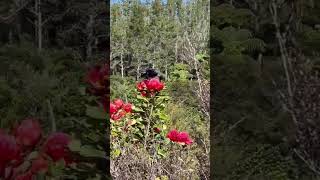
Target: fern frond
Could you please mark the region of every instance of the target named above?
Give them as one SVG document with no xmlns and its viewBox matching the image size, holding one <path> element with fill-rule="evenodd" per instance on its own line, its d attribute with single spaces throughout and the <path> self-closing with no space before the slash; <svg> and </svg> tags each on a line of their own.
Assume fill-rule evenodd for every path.
<svg viewBox="0 0 320 180">
<path fill-rule="evenodd" d="M 257 51 L 264 52 L 265 50 L 266 45 L 264 41 L 260 39 L 256 38 L 252 38 L 247 40 L 246 40 L 242 42 L 242 46 L 244 47 L 245 51 L 249 52 L 253 52 Z"/>
</svg>

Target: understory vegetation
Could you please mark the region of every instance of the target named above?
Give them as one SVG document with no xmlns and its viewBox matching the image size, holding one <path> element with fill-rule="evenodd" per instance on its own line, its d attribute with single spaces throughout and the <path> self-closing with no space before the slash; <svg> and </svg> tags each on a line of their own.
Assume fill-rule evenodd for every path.
<svg viewBox="0 0 320 180">
<path fill-rule="evenodd" d="M 210 73 L 209 68 L 208 43 L 209 34 L 209 1 L 192 1 L 188 2 L 171 0 L 165 1 L 156 0 L 151 2 L 127 1 L 122 1 L 111 5 L 111 75 L 111 106 L 116 106 L 121 100 L 124 104 L 129 103 L 133 107 L 129 114 L 120 109 L 111 118 L 111 143 L 112 149 L 111 174 L 114 179 L 209 179 L 209 153 L 210 149 L 209 136 L 209 77 Z"/>
<path fill-rule="evenodd" d="M 105 1 L 96 1 L 92 3 L 85 1 L 76 1 L 24 0 L 18 1 L 6 0 L 0 2 L 0 123 L 0 179 L 11 180 L 28 179 L 106 179 L 110 177 L 108 169 L 107 147 L 109 143 L 106 135 L 108 128 L 106 124 L 107 115 L 106 101 L 108 90 L 109 66 L 106 62 L 106 56 L 108 52 L 107 14 Z"/>
<path fill-rule="evenodd" d="M 213 141 L 211 154 L 212 158 L 211 172 L 214 179 L 230 179 L 239 180 L 243 179 L 304 180 L 319 179 L 319 125 L 319 96 L 319 37 L 320 33 L 319 28 L 319 9 L 320 5 L 319 1 L 302 1 L 298 0 L 288 1 L 257 1 L 253 0 L 239 1 L 216 0 L 211 7 L 211 59 L 212 65 L 215 70 L 213 79 L 214 87 L 212 112 L 214 117 L 213 136 Z"/>
</svg>

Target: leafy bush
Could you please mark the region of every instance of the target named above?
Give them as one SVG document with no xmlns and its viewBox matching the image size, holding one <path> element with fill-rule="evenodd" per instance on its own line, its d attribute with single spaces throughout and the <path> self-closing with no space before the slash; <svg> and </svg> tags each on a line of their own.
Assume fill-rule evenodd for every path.
<svg viewBox="0 0 320 180">
<path fill-rule="evenodd" d="M 112 165 L 111 169 L 113 178 L 118 179 L 144 179 L 153 178 L 162 179 L 160 178 L 177 179 L 186 178 L 199 179 L 201 175 L 200 164 L 198 158 L 205 158 L 197 156 L 204 153 L 202 148 L 197 147 L 198 144 L 189 146 L 194 142 L 190 138 L 188 133 L 176 131 L 186 128 L 190 131 L 194 129 L 187 126 L 195 122 L 194 126 L 200 125 L 195 120 L 191 114 L 196 113 L 195 109 L 190 115 L 184 114 L 180 116 L 183 112 L 186 113 L 187 109 L 180 108 L 181 113 L 178 121 L 183 121 L 185 122 L 190 120 L 190 124 L 178 125 L 173 120 L 174 116 L 170 118 L 170 113 L 169 109 L 173 107 L 170 103 L 171 99 L 168 93 L 168 85 L 163 90 L 164 84 L 156 77 L 144 80 L 136 84 L 135 95 L 127 95 L 129 101 L 125 102 L 119 99 L 114 100 L 110 105 L 112 138 L 111 142 L 112 156 Z M 132 105 L 132 109 L 126 111 L 125 107 Z M 196 136 L 200 139 L 206 138 L 202 136 Z M 194 134 L 201 131 L 198 129 Z M 201 121 L 198 115 L 199 123 Z M 116 90 L 116 87 L 111 88 Z"/>
<path fill-rule="evenodd" d="M 16 124 L 20 124 L 22 119 L 29 117 L 33 117 L 38 119 L 45 139 L 46 134 L 51 134 L 57 132 L 67 132 L 70 139 L 68 146 L 71 154 L 77 160 L 76 164 L 65 167 L 63 162 L 53 164 L 49 163 L 48 173 L 47 175 L 55 178 L 74 179 L 82 178 L 87 179 L 93 178 L 104 179 L 109 175 L 106 172 L 106 166 L 107 162 L 105 150 L 107 146 L 106 137 L 106 123 L 107 115 L 102 106 L 95 103 L 100 100 L 88 93 L 86 93 L 86 89 L 90 89 L 83 80 L 86 72 L 81 62 L 67 51 L 44 50 L 40 53 L 30 45 L 26 44 L 22 44 L 18 46 L 3 46 L 0 50 L 0 65 L 1 69 L 0 76 L 0 102 L 3 106 L 0 107 L 1 122 L 0 124 L 2 129 L 10 129 Z M 30 176 L 29 169 L 29 165 L 26 165 L 19 175 L 24 174 Z M 104 122 L 97 118 L 97 111 L 103 118 Z M 25 161 L 27 164 L 32 161 L 33 158 Z M 43 164 L 42 159 L 37 162 Z M 38 147 L 33 150 L 38 152 Z M 39 146 L 44 145 L 40 141 Z M 26 154 L 22 156 L 26 159 Z M 105 87 L 109 87 L 106 83 Z M 24 152 L 27 154 L 32 152 Z"/>
</svg>

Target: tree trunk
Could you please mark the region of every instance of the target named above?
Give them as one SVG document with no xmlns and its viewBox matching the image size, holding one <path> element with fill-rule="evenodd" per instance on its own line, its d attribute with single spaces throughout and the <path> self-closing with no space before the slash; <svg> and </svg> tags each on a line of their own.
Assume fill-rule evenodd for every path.
<svg viewBox="0 0 320 180">
<path fill-rule="evenodd" d="M 123 44 L 121 44 L 121 51 L 120 55 L 121 69 L 121 77 L 124 78 L 124 68 L 123 55 Z"/>
<path fill-rule="evenodd" d="M 136 73 L 137 73 L 136 76 L 136 80 L 138 81 L 140 77 L 140 71 L 141 61 L 139 57 L 138 59 L 138 63 Z"/>
<path fill-rule="evenodd" d="M 260 74 L 262 74 L 263 70 L 263 64 L 262 53 L 259 53 L 258 60 L 259 65 L 260 69 Z"/>
<path fill-rule="evenodd" d="M 259 16 L 257 16 L 259 15 L 255 16 L 255 31 L 258 32 L 259 32 L 260 27 L 259 20 Z M 255 12 L 258 12 L 258 4 L 255 0 L 254 2 L 254 8 Z"/>
<path fill-rule="evenodd" d="M 167 82 L 168 78 L 168 64 L 166 59 L 165 64 L 165 79 Z"/>
<path fill-rule="evenodd" d="M 39 0 L 38 5 L 39 6 L 38 9 L 38 48 L 40 52 L 42 49 L 42 20 L 41 5 L 41 0 Z"/>
<path fill-rule="evenodd" d="M 178 63 L 178 37 L 175 43 L 175 64 Z"/>
<path fill-rule="evenodd" d="M 87 39 L 88 37 L 87 42 L 86 53 L 86 57 L 88 58 L 92 57 L 92 49 L 93 33 L 93 29 L 94 19 L 93 15 L 89 15 L 89 19 L 87 25 L 87 30 L 88 34 Z"/>
<path fill-rule="evenodd" d="M 34 33 L 35 39 L 36 40 L 38 40 L 38 19 L 39 18 L 35 18 L 34 23 L 34 29 L 35 33 L 34 31 L 35 35 Z M 35 13 L 37 14 L 34 14 L 38 17 L 38 8 L 39 8 L 38 4 L 38 0 L 35 0 L 34 9 L 35 7 Z M 37 45 L 38 47 L 38 42 L 34 42 L 36 47 Z"/>
<path fill-rule="evenodd" d="M 41 4 L 41 0 L 36 0 L 35 3 L 35 11 L 37 16 L 35 24 L 35 30 L 37 41 L 38 51 L 40 52 L 42 49 L 42 21 Z"/>
<path fill-rule="evenodd" d="M 13 35 L 11 27 L 9 30 L 8 40 L 9 44 L 12 44 L 13 40 Z"/>
</svg>

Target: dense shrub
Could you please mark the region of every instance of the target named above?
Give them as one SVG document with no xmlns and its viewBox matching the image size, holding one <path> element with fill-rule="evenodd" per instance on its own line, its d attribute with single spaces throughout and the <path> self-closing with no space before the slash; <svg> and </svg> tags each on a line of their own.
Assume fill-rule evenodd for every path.
<svg viewBox="0 0 320 180">
<path fill-rule="evenodd" d="M 126 92 L 127 102 L 117 99 L 110 103 L 111 123 L 111 137 L 112 161 L 111 172 L 114 179 L 155 179 L 182 179 L 187 178 L 198 179 L 202 176 L 208 175 L 207 167 L 208 169 L 208 154 L 201 157 L 199 156 L 205 154 L 204 150 L 200 141 L 195 143 L 192 134 L 197 134 L 198 130 L 195 132 L 191 132 L 196 129 L 192 129 L 189 125 L 195 123 L 195 126 L 201 125 L 202 129 L 208 132 L 204 124 L 196 124 L 197 120 L 192 118 L 196 116 L 201 123 L 199 112 L 195 110 L 191 113 L 199 114 L 188 119 L 188 106 L 179 106 L 182 114 L 177 114 L 177 118 L 178 122 L 171 118 L 171 113 L 175 113 L 173 107 L 167 84 L 158 80 L 158 76 L 137 82 L 135 87 L 128 86 L 137 90 Z M 123 109 L 129 102 L 132 107 L 132 111 L 124 111 Z M 196 137 L 207 142 L 206 135 Z M 200 160 L 203 160 L 203 169 L 201 169 Z M 181 125 L 181 123 L 189 121 L 190 124 Z M 110 89 L 116 89 L 117 86 Z"/>
</svg>

